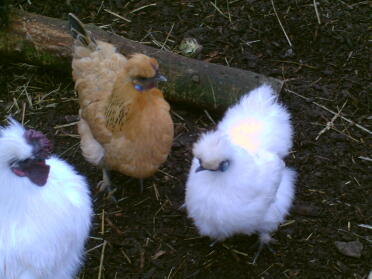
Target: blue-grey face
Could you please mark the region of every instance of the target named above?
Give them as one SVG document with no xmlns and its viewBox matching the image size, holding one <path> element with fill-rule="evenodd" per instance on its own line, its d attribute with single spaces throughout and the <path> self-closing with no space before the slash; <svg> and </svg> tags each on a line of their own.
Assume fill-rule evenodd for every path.
<svg viewBox="0 0 372 279">
<path fill-rule="evenodd" d="M 203 167 L 203 163 L 201 159 L 197 159 L 199 160 L 199 166 L 195 171 L 195 172 L 206 171 L 204 170 L 212 171 L 216 171 L 225 172 L 230 166 L 230 160 L 225 160 L 221 161 L 216 169 L 211 169 Z"/>
<path fill-rule="evenodd" d="M 151 89 L 157 86 L 157 83 L 160 81 L 167 81 L 167 80 L 164 76 L 160 74 L 158 70 L 156 70 L 156 72 L 154 76 L 152 77 L 142 77 L 140 76 L 133 78 L 134 87 L 136 90 L 141 92 L 142 91 Z"/>
</svg>

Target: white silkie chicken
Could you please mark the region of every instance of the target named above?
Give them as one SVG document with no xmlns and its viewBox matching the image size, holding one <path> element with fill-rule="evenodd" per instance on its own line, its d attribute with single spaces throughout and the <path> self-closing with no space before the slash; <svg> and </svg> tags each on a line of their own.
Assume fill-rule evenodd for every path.
<svg viewBox="0 0 372 279">
<path fill-rule="evenodd" d="M 84 245 L 89 233 L 92 211 L 90 195 L 86 179 L 80 175 L 66 162 L 54 156 L 49 158 L 51 151 L 51 145 L 46 137 L 40 132 L 32 130 L 26 130 L 15 120 L 10 119 L 10 125 L 6 127 L 0 127 L 0 279 L 72 279 L 76 275 L 81 264 L 84 251 Z"/>
<path fill-rule="evenodd" d="M 289 211 L 294 195 L 294 188 L 295 172 L 285 166 L 282 158 L 287 155 L 292 145 L 292 130 L 289 113 L 283 106 L 277 103 L 276 97 L 271 87 L 264 85 L 242 97 L 240 101 L 229 109 L 215 131 L 207 132 L 194 144 L 192 164 L 186 186 L 185 204 L 189 217 L 192 218 L 200 234 L 211 238 L 217 241 L 221 241 L 235 234 L 258 234 L 260 243 L 258 251 L 252 262 L 255 262 L 264 244 L 268 244 L 271 239 L 271 233 L 276 230 Z"/>
</svg>

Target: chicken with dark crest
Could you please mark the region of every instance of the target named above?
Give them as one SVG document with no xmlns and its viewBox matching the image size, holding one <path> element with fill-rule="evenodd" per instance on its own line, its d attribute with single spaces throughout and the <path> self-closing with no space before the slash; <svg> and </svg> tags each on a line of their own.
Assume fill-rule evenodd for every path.
<svg viewBox="0 0 372 279">
<path fill-rule="evenodd" d="M 4 213 L 0 215 L 0 278 L 13 279 L 72 279 L 77 274 L 82 262 L 85 242 L 88 236 L 91 223 L 92 207 L 88 186 L 84 177 L 80 175 L 66 162 L 52 155 L 52 146 L 48 139 L 40 132 L 33 130 L 25 130 L 16 120 L 10 119 L 10 126 L 0 128 L 0 212 Z"/>
<path fill-rule="evenodd" d="M 44 186 L 47 180 L 49 174 L 50 166 L 45 163 L 45 160 L 50 156 L 52 149 L 52 145 L 46 137 L 40 132 L 33 130 L 26 130 L 24 136 L 26 140 L 33 148 L 32 156 L 24 160 L 15 160 L 11 162 L 11 169 L 17 176 L 29 178 L 32 182 L 39 186 Z"/>
</svg>

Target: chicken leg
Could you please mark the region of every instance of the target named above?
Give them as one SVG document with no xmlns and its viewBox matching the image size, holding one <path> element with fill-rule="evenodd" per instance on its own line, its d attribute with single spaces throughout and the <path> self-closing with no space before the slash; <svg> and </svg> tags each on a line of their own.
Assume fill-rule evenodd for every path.
<svg viewBox="0 0 372 279">
<path fill-rule="evenodd" d="M 117 189 L 112 190 L 111 180 L 110 177 L 109 172 L 106 168 L 102 168 L 102 180 L 97 183 L 97 186 L 99 190 L 99 192 L 107 191 L 108 195 L 108 197 L 112 199 L 114 202 L 118 202 L 117 201 L 113 194 L 116 190 Z"/>
<path fill-rule="evenodd" d="M 274 249 L 270 246 L 270 243 L 275 243 L 278 241 L 272 238 L 271 238 L 270 234 L 266 233 L 261 233 L 258 240 L 251 246 L 258 246 L 257 252 L 256 253 L 251 263 L 249 264 L 255 265 L 258 258 L 264 247 L 267 247 L 270 252 L 274 254 L 275 253 Z"/>
</svg>

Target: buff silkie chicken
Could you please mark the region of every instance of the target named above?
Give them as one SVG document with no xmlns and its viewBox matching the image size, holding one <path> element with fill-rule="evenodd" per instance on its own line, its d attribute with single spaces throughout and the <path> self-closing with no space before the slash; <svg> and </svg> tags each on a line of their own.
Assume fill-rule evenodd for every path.
<svg viewBox="0 0 372 279">
<path fill-rule="evenodd" d="M 0 278 L 5 279 L 73 279 L 82 263 L 85 242 L 88 236 L 91 223 L 92 208 L 88 186 L 84 177 L 80 175 L 66 162 L 54 156 L 50 156 L 51 150 L 51 145 L 46 137 L 40 132 L 33 130 L 26 130 L 15 120 L 10 119 L 10 125 L 6 127 L 0 127 L 0 250 Z"/>
<path fill-rule="evenodd" d="M 90 33 L 84 29 L 83 25 L 73 14 L 69 14 L 70 31 L 75 39 L 75 44 L 72 65 L 75 88 L 79 95 L 80 105 L 80 120 L 78 126 L 79 133 L 81 137 L 81 148 L 86 161 L 103 168 L 103 179 L 99 184 L 101 190 L 110 187 L 110 181 L 107 170 L 115 170 L 132 177 L 139 178 L 141 183 L 141 191 L 143 191 L 143 179 L 153 175 L 168 156 L 173 139 L 173 123 L 169 112 L 170 108 L 161 91 L 155 87 L 158 81 L 166 81 L 165 77 L 160 75 L 158 62 L 154 59 L 142 54 L 134 54 L 128 59 L 118 52 L 112 44 L 96 41 Z"/>
<path fill-rule="evenodd" d="M 272 89 L 268 86 L 264 85 L 242 97 L 239 103 L 229 109 L 215 131 L 207 132 L 194 144 L 193 151 L 194 156 L 186 185 L 185 205 L 189 216 L 193 220 L 201 235 L 208 236 L 216 241 L 221 241 L 235 234 L 245 234 L 250 235 L 255 233 L 259 234 L 259 248 L 253 260 L 255 262 L 263 246 L 271 241 L 271 233 L 275 231 L 287 215 L 294 197 L 294 190 L 295 172 L 287 167 L 282 159 L 288 152 L 292 144 L 292 128 L 290 122 L 290 116 L 284 107 L 278 103 Z"/>
</svg>

